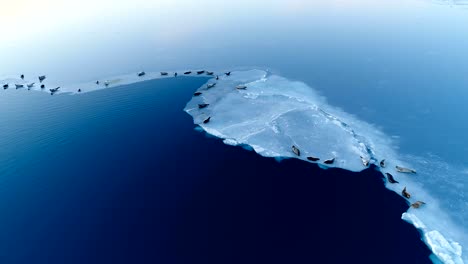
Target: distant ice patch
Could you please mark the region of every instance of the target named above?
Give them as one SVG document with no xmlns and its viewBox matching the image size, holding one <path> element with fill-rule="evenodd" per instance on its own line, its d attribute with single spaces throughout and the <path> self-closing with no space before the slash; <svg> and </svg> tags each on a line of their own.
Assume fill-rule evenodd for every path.
<svg viewBox="0 0 468 264">
<path fill-rule="evenodd" d="M 192 98 L 187 104 L 184 110 L 192 116 L 195 122 L 208 133 L 223 139 L 227 145 L 250 145 L 259 155 L 280 159 L 287 157 L 294 157 L 309 162 L 308 156 L 320 158 L 317 162 L 322 168 L 337 167 L 353 171 L 360 171 L 366 168 L 366 163 L 379 165 L 382 158 L 386 160 L 386 168 L 380 168 L 383 173 L 391 173 L 400 184 L 386 183 L 387 188 L 400 194 L 405 186 L 412 195 L 408 205 L 420 200 L 427 203 L 419 209 L 411 208 L 401 217 L 425 233 L 423 239 L 427 243 L 439 260 L 445 263 L 463 263 L 467 256 L 466 248 L 468 244 L 466 221 L 468 219 L 466 189 L 468 185 L 466 180 L 457 178 L 462 172 L 452 176 L 447 175 L 448 172 L 441 162 L 397 154 L 397 147 L 393 140 L 398 139 L 384 134 L 377 128 L 336 107 L 332 106 L 312 88 L 301 82 L 294 81 L 260 70 L 235 71 L 229 76 L 223 76 L 217 81 L 211 80 L 197 91 L 203 94 Z M 398 173 L 395 169 L 396 165 L 415 169 L 417 174 Z M 291 150 L 294 144 L 300 151 L 300 157 Z M 324 160 L 335 158 L 334 164 L 323 164 Z M 197 104 L 208 103 L 208 107 L 200 109 Z M 210 123 L 202 123 L 210 116 Z M 207 85 L 216 82 L 216 86 Z"/>
<path fill-rule="evenodd" d="M 15 89 L 15 84 L 23 85 L 24 87 L 19 89 L 41 91 L 51 93 L 50 89 L 61 87 L 55 94 L 65 93 L 70 94 L 82 94 L 108 88 L 117 87 L 145 81 L 160 79 L 173 78 L 175 73 L 178 73 L 178 77 L 186 76 L 195 77 L 213 77 L 205 72 L 202 74 L 198 74 L 195 72 L 189 75 L 183 75 L 184 70 L 177 70 L 179 71 L 164 72 L 168 74 L 163 74 L 160 72 L 145 72 L 145 74 L 140 76 L 138 72 L 116 76 L 100 78 L 96 80 L 74 83 L 73 84 L 67 83 L 63 83 L 59 80 L 55 79 L 54 76 L 49 76 L 43 81 L 39 83 L 38 76 L 28 76 L 23 80 L 18 77 L 6 76 L 0 76 L 0 85 L 8 84 L 10 86 L 6 89 Z M 27 84 L 35 83 L 32 87 L 28 88 Z M 44 84 L 44 88 L 40 87 Z"/>
</svg>

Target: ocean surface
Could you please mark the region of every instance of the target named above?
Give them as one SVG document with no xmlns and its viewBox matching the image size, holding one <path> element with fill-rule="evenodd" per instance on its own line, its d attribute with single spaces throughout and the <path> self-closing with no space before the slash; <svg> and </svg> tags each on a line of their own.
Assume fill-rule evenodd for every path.
<svg viewBox="0 0 468 264">
<path fill-rule="evenodd" d="M 400 219 L 409 206 L 402 197 L 384 187 L 382 175 L 373 167 L 357 173 L 339 169 L 322 170 L 316 165 L 294 159 L 278 160 L 263 157 L 248 149 L 225 145 L 222 141 L 196 129 L 192 119 L 183 109 L 195 90 L 209 79 L 203 78 L 182 77 L 149 81 L 72 96 L 65 94 L 51 95 L 34 91 L 8 89 L 0 92 L 0 184 L 2 216 L 0 220 L 0 259 L 1 263 L 350 263 L 429 263 L 430 251 L 421 239 L 419 232 L 410 224 Z"/>
</svg>

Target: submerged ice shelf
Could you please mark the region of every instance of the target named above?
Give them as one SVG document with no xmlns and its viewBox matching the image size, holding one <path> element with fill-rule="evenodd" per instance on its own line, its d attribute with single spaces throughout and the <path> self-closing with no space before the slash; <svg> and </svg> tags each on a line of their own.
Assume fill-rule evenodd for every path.
<svg viewBox="0 0 468 264">
<path fill-rule="evenodd" d="M 222 76 L 218 81 L 212 80 L 198 90 L 198 96 L 194 96 L 187 104 L 184 110 L 192 116 L 195 122 L 208 133 L 223 139 L 227 145 L 249 145 L 261 156 L 281 158 L 292 157 L 309 162 L 308 156 L 320 158 L 316 163 L 323 168 L 336 167 L 359 172 L 367 167 L 363 164 L 363 160 L 377 165 L 383 173 L 391 173 L 399 183 L 392 184 L 387 181 L 385 186 L 401 195 L 404 186 L 413 195 L 408 200 L 409 205 L 419 200 L 427 203 L 418 209 L 410 207 L 402 217 L 423 232 L 423 238 L 438 259 L 445 263 L 462 263 L 466 261 L 468 241 L 465 221 L 468 217 L 466 209 L 467 200 L 465 196 L 464 177 L 453 179 L 458 185 L 446 179 L 452 171 L 441 169 L 441 162 L 403 155 L 397 152 L 394 142 L 376 127 L 330 105 L 310 87 L 301 82 L 297 82 L 260 70 L 235 71 L 229 76 Z M 417 174 L 399 173 L 394 166 L 416 168 Z M 335 158 L 334 164 L 324 164 L 323 160 Z M 301 152 L 299 157 L 292 150 L 294 144 Z M 383 168 L 378 164 L 383 158 L 387 165 Z M 202 122 L 211 116 L 209 123 Z M 209 104 L 200 109 L 199 104 Z"/>
</svg>

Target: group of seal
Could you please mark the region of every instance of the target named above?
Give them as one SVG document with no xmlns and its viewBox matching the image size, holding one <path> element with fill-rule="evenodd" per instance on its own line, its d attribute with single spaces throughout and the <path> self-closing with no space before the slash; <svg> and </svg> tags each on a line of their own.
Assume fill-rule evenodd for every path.
<svg viewBox="0 0 468 264">
<path fill-rule="evenodd" d="M 400 173 L 410 173 L 415 174 L 416 170 L 396 165 L 395 170 Z M 399 183 L 390 172 L 386 172 L 385 175 L 389 183 L 393 184 L 397 184 Z M 421 201 L 416 201 L 410 205 L 411 207 L 416 209 L 421 207 L 421 206 L 425 204 L 425 202 Z M 408 192 L 406 187 L 404 187 L 401 193 L 401 195 L 407 199 L 411 199 L 411 194 Z M 386 166 L 385 159 L 384 159 L 379 162 L 380 167 L 385 168 Z"/>
<path fill-rule="evenodd" d="M 40 87 L 41 89 L 45 89 L 45 84 L 42 84 L 42 82 L 46 79 L 46 75 L 40 75 L 42 76 L 38 76 L 39 83 L 41 83 Z M 32 82 L 25 85 L 29 90 L 34 87 L 36 83 L 34 82 Z M 24 88 L 25 86 L 24 84 L 14 84 L 16 89 Z M 56 87 L 58 88 L 49 89 L 52 95 L 57 92 L 60 87 Z M 3 89 L 5 90 L 9 88 L 10 87 L 9 83 L 7 83 L 3 85 Z M 25 75 L 23 74 L 20 75 L 21 80 L 23 80 L 25 79 Z"/>
<path fill-rule="evenodd" d="M 299 148 L 297 147 L 298 146 L 292 145 L 291 149 L 293 153 L 297 156 L 301 156 L 301 152 Z M 306 157 L 307 160 L 315 162 L 320 160 L 321 159 L 316 157 L 310 156 Z M 332 158 L 324 161 L 324 164 L 328 164 L 329 165 L 334 163 L 335 159 L 336 158 Z"/>
<path fill-rule="evenodd" d="M 207 75 L 213 75 L 213 72 L 210 72 L 203 70 L 199 71 L 197 71 L 197 74 L 201 74 L 206 72 Z M 144 77 L 146 74 L 145 70 L 140 72 L 138 72 L 137 75 L 139 77 Z M 169 74 L 169 72 L 161 71 L 160 74 L 162 76 L 168 76 Z M 105 87 L 108 87 L 110 84 L 109 80 L 104 82 Z M 186 75 L 188 75 L 192 73 L 192 71 L 187 71 L 183 73 Z M 179 73 L 175 72 L 174 72 L 174 77 L 177 77 Z M 94 83 L 96 83 L 96 85 L 100 85 L 100 81 L 98 80 Z M 200 95 L 201 93 L 199 94 L 193 94 L 196 96 Z M 77 92 L 81 92 L 81 88 L 80 90 Z M 214 86 L 213 84 L 212 88 Z M 207 87 L 210 88 L 212 87 Z"/>
<path fill-rule="evenodd" d="M 405 173 L 415 173 L 417 172 L 413 169 L 407 168 L 399 166 L 394 167 L 398 171 L 396 172 Z M 394 178 L 392 174 L 387 172 L 385 175 L 389 183 L 394 184 L 400 183 Z M 301 156 L 301 152 L 299 148 L 295 145 L 291 145 L 291 150 L 297 157 Z M 401 193 L 402 196 L 408 199 L 410 199 L 411 195 L 407 190 L 405 186 Z M 422 202 L 423 201 L 418 201 L 410 205 L 413 208 L 419 208 L 426 203 Z M 309 161 L 316 162 L 320 160 L 321 159 L 316 157 L 310 156 L 309 156 L 305 158 Z M 370 162 L 370 160 L 360 156 L 362 162 L 364 166 L 368 166 Z M 334 163 L 335 159 L 336 158 L 331 158 L 333 159 L 328 159 L 323 162 L 325 164 L 329 165 Z M 385 159 L 382 159 L 379 163 L 380 167 L 385 168 L 386 164 Z"/>
<path fill-rule="evenodd" d="M 15 89 L 20 89 L 25 87 L 26 86 L 29 90 L 34 87 L 36 83 L 32 82 L 25 85 L 26 84 L 14 84 Z M 38 78 L 40 85 L 41 90 L 42 89 L 46 89 L 45 84 L 42 83 L 47 79 L 46 75 L 39 75 Z M 205 73 L 207 73 L 205 74 L 211 76 L 215 73 L 211 71 L 199 70 L 201 71 L 197 71 L 198 76 L 199 75 Z M 51 96 L 59 91 L 60 87 L 56 87 L 56 88 L 49 89 Z M 141 71 L 137 73 L 137 77 L 142 77 L 146 75 L 146 71 Z M 10 88 L 10 84 L 5 82 L 2 86 L 4 90 Z M 170 74 L 167 72 L 160 72 L 161 76 L 166 76 Z M 104 84 L 107 88 L 110 84 L 110 81 L 104 81 Z M 25 75 L 21 73 L 20 78 L 21 80 L 25 80 Z M 214 84 L 209 84 L 207 88 L 211 88 L 215 86 L 215 82 Z M 187 71 L 183 73 L 187 75 L 192 73 L 192 71 Z M 101 81 L 97 80 L 95 85 L 100 85 Z M 178 73 L 174 71 L 174 77 L 177 77 Z M 197 96 L 201 94 L 202 93 L 196 93 L 193 95 Z M 78 92 L 82 92 L 81 88 L 80 87 L 77 91 Z M 227 72 L 226 75 L 229 76 L 231 72 Z M 216 80 L 220 79 L 219 78 L 216 74 Z"/>
<path fill-rule="evenodd" d="M 205 73 L 206 75 L 213 76 L 214 74 L 214 72 L 210 71 L 200 70 L 195 72 L 198 75 Z M 203 109 L 209 106 L 211 104 L 205 103 L 201 103 L 199 104 L 198 105 L 198 109 Z M 217 83 L 215 82 L 211 83 L 208 83 L 205 90 L 207 90 L 215 87 Z M 201 122 L 204 124 L 205 124 L 209 123 L 211 120 L 211 116 L 209 116 Z M 194 93 L 193 96 L 199 96 L 203 94 L 203 93 L 198 91 Z M 193 72 L 191 71 L 188 71 L 184 72 L 184 75 L 189 75 Z M 226 72 L 225 74 L 226 76 L 230 76 L 231 74 L 231 72 Z M 219 76 L 217 75 L 216 74 L 215 80 L 219 80 Z M 175 73 L 175 76 L 177 76 L 177 73 Z"/>
</svg>

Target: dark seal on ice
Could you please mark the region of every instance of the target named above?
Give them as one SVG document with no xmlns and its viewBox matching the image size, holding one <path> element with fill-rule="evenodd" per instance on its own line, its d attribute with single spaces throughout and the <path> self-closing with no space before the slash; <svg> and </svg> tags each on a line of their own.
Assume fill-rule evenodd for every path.
<svg viewBox="0 0 468 264">
<path fill-rule="evenodd" d="M 369 165 L 369 160 L 361 156 L 360 156 L 362 164 L 366 167 Z"/>
<path fill-rule="evenodd" d="M 421 206 L 425 204 L 426 203 L 422 201 L 418 201 L 416 202 L 412 204 L 411 203 L 411 207 L 416 208 L 416 209 L 421 207 Z"/>
<path fill-rule="evenodd" d="M 4 89 L 8 89 L 9 85 L 10 84 L 4 84 L 3 87 Z"/>
<path fill-rule="evenodd" d="M 294 144 L 292 147 L 292 152 L 298 156 L 300 156 L 300 151 Z"/>
<path fill-rule="evenodd" d="M 210 122 L 211 117 L 209 117 L 202 122 L 205 124 L 206 124 Z"/>
<path fill-rule="evenodd" d="M 225 74 L 226 76 L 230 76 L 231 74 L 231 72 L 226 72 Z"/>
<path fill-rule="evenodd" d="M 393 184 L 396 183 L 400 183 L 394 179 L 393 175 L 389 173 L 385 173 L 385 175 L 386 175 L 389 182 Z"/>
<path fill-rule="evenodd" d="M 55 87 L 57 88 L 50 89 L 48 90 L 52 93 L 50 94 L 53 95 L 57 92 L 59 92 L 57 91 L 61 88 L 59 87 Z"/>
<path fill-rule="evenodd" d="M 314 162 L 319 160 L 321 159 L 314 157 L 310 156 L 306 158 L 308 159 L 306 160 L 313 161 L 314 161 Z"/>
<path fill-rule="evenodd" d="M 409 199 L 411 196 L 412 195 L 408 192 L 407 191 L 405 186 L 403 190 L 402 189 L 402 194 L 405 198 Z"/>
<path fill-rule="evenodd" d="M 382 159 L 379 164 L 380 164 L 380 167 L 385 168 L 386 164 L 385 166 L 385 159 Z"/>
<path fill-rule="evenodd" d="M 183 73 L 186 75 L 191 74 L 191 71 L 187 71 Z"/>
<path fill-rule="evenodd" d="M 202 104 L 198 104 L 198 108 L 201 109 L 205 108 L 210 105 L 208 104 L 204 103 Z"/>
<path fill-rule="evenodd" d="M 198 96 L 202 94 L 201 92 L 196 92 L 192 95 L 197 96 Z"/>
<path fill-rule="evenodd" d="M 334 163 L 335 159 L 336 158 L 333 158 L 331 159 L 326 160 L 325 159 L 324 164 L 329 164 L 329 165 Z"/>
<path fill-rule="evenodd" d="M 416 170 L 412 169 L 399 166 L 395 166 L 395 167 L 398 172 L 405 173 L 416 173 Z"/>
</svg>

